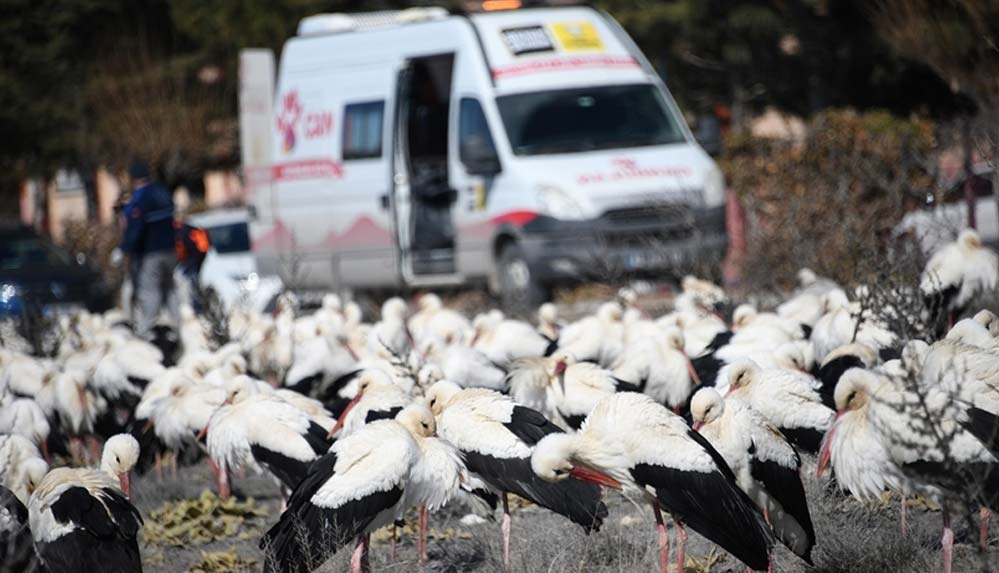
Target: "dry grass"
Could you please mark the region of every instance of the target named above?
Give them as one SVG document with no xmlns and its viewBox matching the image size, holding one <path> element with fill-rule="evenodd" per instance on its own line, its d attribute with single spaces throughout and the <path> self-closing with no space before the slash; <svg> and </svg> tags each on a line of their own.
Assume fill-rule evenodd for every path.
<svg viewBox="0 0 999 573">
<path fill-rule="evenodd" d="M 875 573 L 936 570 L 940 565 L 939 544 L 940 514 L 922 507 L 910 508 L 910 533 L 903 538 L 898 527 L 898 500 L 867 506 L 839 493 L 827 491 L 826 481 L 816 482 L 807 472 L 806 489 L 819 540 L 814 553 L 814 569 L 781 547 L 775 554 L 774 572 Z M 587 536 L 569 521 L 533 506 L 514 509 L 511 550 L 512 571 L 527 573 L 630 573 L 657 570 L 657 545 L 651 512 L 644 508 L 637 508 L 615 493 L 608 496 L 611 513 L 601 532 Z M 471 572 L 498 573 L 502 571 L 499 521 L 464 527 L 459 521 L 466 509 L 454 505 L 431 517 L 430 527 L 441 534 L 431 536 L 429 547 L 430 562 L 421 569 L 417 563 L 415 538 L 403 535 L 399 540 L 397 561 L 390 564 L 388 542 L 374 542 L 371 563 L 376 571 L 394 572 L 425 571 L 448 573 Z M 241 559 L 257 559 L 257 571 L 264 557 L 255 540 L 235 537 L 196 547 L 166 547 L 142 546 L 147 573 L 173 573 L 192 570 L 204 560 L 203 552 L 225 552 L 234 549 Z M 195 498 L 212 480 L 204 467 L 183 468 L 178 479 L 158 483 L 150 475 L 136 480 L 134 489 L 137 506 L 146 515 L 165 500 Z M 691 532 L 686 571 L 690 573 L 744 573 L 744 566 Z M 982 570 L 976 551 L 977 530 L 962 522 L 956 524 L 955 573 L 968 573 Z M 252 477 L 234 480 L 238 492 L 255 497 L 276 514 L 278 489 L 266 478 Z M 328 573 L 349 570 L 350 547 L 327 561 L 318 571 Z M 993 549 L 988 558 L 990 563 L 999 563 L 999 549 Z M 446 535 L 447 529 L 460 535 Z M 814 472 L 814 459 L 808 464 Z"/>
</svg>

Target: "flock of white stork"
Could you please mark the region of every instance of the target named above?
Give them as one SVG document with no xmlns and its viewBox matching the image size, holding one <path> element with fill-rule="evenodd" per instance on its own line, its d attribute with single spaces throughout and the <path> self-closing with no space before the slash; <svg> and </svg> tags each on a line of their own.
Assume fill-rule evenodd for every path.
<svg viewBox="0 0 999 573">
<path fill-rule="evenodd" d="M 998 288 L 997 259 L 970 230 L 932 256 L 913 295 L 944 309 L 956 320 L 938 340 L 904 340 L 881 319 L 890 309 L 859 309 L 855 293 L 803 269 L 800 287 L 771 313 L 739 305 L 727 323 L 717 311 L 727 295 L 711 283 L 687 277 L 670 313 L 654 319 L 639 310 L 629 289 L 588 316 L 563 325 L 553 304 L 540 307 L 535 325 L 491 310 L 468 319 L 428 293 L 418 298 L 413 313 L 399 297 L 384 302 L 378 322 L 364 323 L 358 306 L 328 294 L 318 311 L 297 317 L 290 298 L 281 299 L 273 316 L 234 312 L 228 319 L 230 343 L 217 347 L 199 317 L 185 311 L 176 349 L 165 349 L 134 337 L 120 313 L 73 315 L 58 322 L 59 350 L 48 359 L 29 355 L 17 338 L 4 338 L 0 358 L 0 562 L 54 572 L 142 570 L 137 537 L 143 520 L 129 500 L 129 473 L 137 467 L 163 472 L 179 460 L 207 459 L 222 497 L 230 495 L 230 478 L 248 469 L 271 474 L 280 490 L 283 513 L 261 540 L 267 572 L 297 573 L 311 571 L 355 541 L 351 570 L 368 570 L 369 535 L 418 507 L 420 560 L 426 560 L 427 516 L 459 496 L 494 510 L 502 505 L 503 563 L 509 567 L 511 493 L 596 532 L 608 515 L 604 490 L 618 490 L 630 501 L 652 507 L 658 533 L 660 568 L 669 571 L 670 539 L 663 514 L 673 519 L 678 570 L 683 570 L 688 527 L 755 570 L 767 570 L 775 541 L 810 563 L 816 539 L 801 478 L 802 453 L 817 454 L 817 473 L 831 467 L 837 485 L 862 500 L 890 492 L 933 499 L 942 506 L 944 571 L 950 571 L 953 512 L 980 508 L 984 545 L 990 511 L 999 507 L 999 319 L 987 310 L 956 321 L 978 294 Z M 71 466 L 49 469 L 54 458 Z"/>
</svg>

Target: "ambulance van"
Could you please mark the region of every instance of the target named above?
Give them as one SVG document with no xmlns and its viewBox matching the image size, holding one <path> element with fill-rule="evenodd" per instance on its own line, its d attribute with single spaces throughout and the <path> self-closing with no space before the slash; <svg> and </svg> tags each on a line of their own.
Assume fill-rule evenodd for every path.
<svg viewBox="0 0 999 573">
<path fill-rule="evenodd" d="M 510 306 L 541 302 L 553 286 L 567 282 L 669 273 L 698 261 L 718 260 L 725 246 L 724 183 L 720 169 L 695 141 L 666 86 L 631 39 L 610 15 L 585 6 L 520 5 L 514 0 L 487 0 L 476 10 L 454 14 L 435 8 L 361 14 L 322 14 L 304 19 L 282 51 L 272 101 L 269 161 L 253 188 L 251 235 L 259 272 L 283 274 L 285 282 L 301 289 L 373 289 L 418 288 L 479 282 L 488 284 Z"/>
</svg>

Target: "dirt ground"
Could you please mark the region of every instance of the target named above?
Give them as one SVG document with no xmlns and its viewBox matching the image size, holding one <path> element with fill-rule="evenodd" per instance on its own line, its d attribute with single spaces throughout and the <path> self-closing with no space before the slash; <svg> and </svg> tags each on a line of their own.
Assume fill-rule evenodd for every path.
<svg viewBox="0 0 999 573">
<path fill-rule="evenodd" d="M 910 534 L 903 539 L 898 528 L 898 500 L 875 505 L 863 505 L 838 493 L 827 491 L 826 481 L 818 482 L 806 474 L 806 488 L 818 539 L 812 568 L 780 546 L 775 554 L 774 572 L 804 571 L 870 573 L 937 570 L 940 566 L 940 514 L 917 503 L 910 511 Z M 540 508 L 522 505 L 513 510 L 511 556 L 513 572 L 543 573 L 576 572 L 636 572 L 657 570 L 657 540 L 651 510 L 636 507 L 614 492 L 606 496 L 611 512 L 601 531 L 587 536 L 571 522 Z M 414 537 L 405 534 L 399 539 L 397 560 L 390 564 L 388 541 L 375 540 L 371 560 L 375 571 L 502 572 L 499 521 L 489 521 L 476 525 L 464 525 L 459 521 L 468 511 L 461 503 L 454 503 L 430 519 L 429 564 L 419 567 Z M 199 546 L 168 547 L 142 542 L 146 573 L 174 573 L 190 571 L 202 563 L 203 553 L 234 550 L 243 559 L 256 559 L 255 565 L 232 571 L 261 571 L 263 554 L 256 546 L 261 532 L 277 520 L 278 488 L 266 477 L 250 476 L 233 480 L 238 496 L 251 496 L 268 509 L 269 515 L 241 528 L 236 536 Z M 151 474 L 134 479 L 133 500 L 145 517 L 166 501 L 195 498 L 206 488 L 212 488 L 211 475 L 204 464 L 180 469 L 177 479 L 158 481 Z M 745 572 L 745 567 L 691 532 L 686 572 Z M 983 563 L 976 550 L 977 530 L 963 521 L 956 526 L 955 572 L 980 571 Z M 331 572 L 348 571 L 349 550 L 333 557 L 318 571 Z M 984 563 L 993 570 L 999 565 L 999 547 L 993 534 L 993 547 Z M 806 462 L 814 472 L 814 459 Z"/>
</svg>

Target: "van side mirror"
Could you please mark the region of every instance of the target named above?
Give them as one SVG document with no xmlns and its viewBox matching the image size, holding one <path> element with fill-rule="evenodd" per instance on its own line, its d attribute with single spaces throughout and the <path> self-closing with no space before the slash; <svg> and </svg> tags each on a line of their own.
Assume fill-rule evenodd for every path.
<svg viewBox="0 0 999 573">
<path fill-rule="evenodd" d="M 461 141 L 459 152 L 460 158 L 468 173 L 472 175 L 492 176 L 501 172 L 501 165 L 495 149 L 491 142 L 480 136 L 470 136 Z"/>
<path fill-rule="evenodd" d="M 710 156 L 715 157 L 721 154 L 723 145 L 722 140 L 721 126 L 717 118 L 711 114 L 705 114 L 697 117 L 696 127 L 693 131 L 696 140 L 701 146 Z"/>
</svg>

